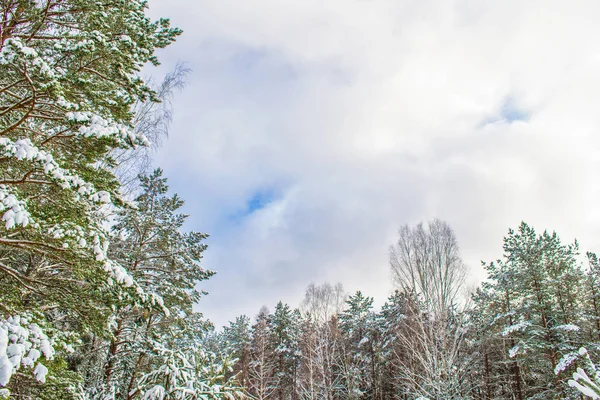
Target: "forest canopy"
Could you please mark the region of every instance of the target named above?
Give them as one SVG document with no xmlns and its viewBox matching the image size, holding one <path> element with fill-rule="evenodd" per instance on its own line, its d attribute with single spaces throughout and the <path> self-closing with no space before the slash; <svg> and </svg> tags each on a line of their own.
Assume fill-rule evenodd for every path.
<svg viewBox="0 0 600 400">
<path fill-rule="evenodd" d="M 399 228 L 397 241 L 390 248 L 390 278 L 397 287 L 380 310 L 373 307 L 374 299 L 360 292 L 347 294 L 341 284 L 310 284 L 298 308 L 279 301 L 272 312 L 264 306 L 253 319 L 243 314 L 219 331 L 195 307 L 204 295 L 197 285 L 216 273 L 203 267 L 206 234 L 185 229 L 184 200 L 171 192 L 160 167 L 153 170 L 150 149 L 166 137 L 170 118 L 169 97 L 184 84 L 188 69 L 181 64 L 157 86 L 141 78 L 142 68 L 160 64 L 155 52 L 171 44 L 182 32 L 166 19 L 151 20 L 145 0 L 5 0 L 0 9 L 0 399 L 182 399 L 559 399 L 600 398 L 600 374 L 593 360 L 600 360 L 600 262 L 594 253 L 587 253 L 582 265 L 578 242 L 564 243 L 556 232 L 539 232 L 524 222 L 507 232 L 497 260 L 483 263 L 488 277 L 473 293 L 465 294 L 464 283 L 468 269 L 462 259 L 456 234 L 448 224 L 440 219 Z"/>
</svg>

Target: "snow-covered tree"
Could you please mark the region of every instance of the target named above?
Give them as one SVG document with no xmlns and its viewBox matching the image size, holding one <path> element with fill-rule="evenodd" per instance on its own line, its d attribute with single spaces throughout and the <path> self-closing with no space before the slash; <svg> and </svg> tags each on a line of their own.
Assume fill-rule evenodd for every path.
<svg viewBox="0 0 600 400">
<path fill-rule="evenodd" d="M 276 389 L 275 398 L 282 400 L 293 399 L 297 398 L 297 390 L 298 370 L 300 359 L 299 341 L 301 316 L 298 310 L 293 310 L 286 304 L 279 301 L 271 318 L 272 332 L 271 340 L 274 348 L 274 354 L 276 361 Z"/>
<path fill-rule="evenodd" d="M 355 295 L 348 297 L 346 309 L 339 314 L 339 326 L 342 336 L 342 352 L 339 363 L 344 377 L 344 392 L 343 397 L 349 399 L 376 398 L 377 381 L 376 342 L 377 338 L 375 323 L 375 315 L 372 310 L 373 304 L 373 298 L 364 296 L 359 290 Z"/>
<path fill-rule="evenodd" d="M 539 235 L 528 224 L 522 223 L 516 232 L 511 229 L 504 241 L 504 259 L 486 265 L 490 281 L 483 284 L 483 291 L 477 299 L 488 307 L 488 323 L 497 338 L 501 338 L 507 347 L 503 362 L 511 364 L 513 388 L 518 398 L 547 398 L 553 396 L 566 396 L 563 371 L 568 369 L 582 341 L 581 328 L 583 321 L 579 298 L 583 288 L 583 274 L 577 261 L 578 249 L 577 243 L 566 245 L 562 243 L 556 233 Z"/>
<path fill-rule="evenodd" d="M 277 387 L 276 369 L 277 365 L 273 344 L 270 340 L 272 336 L 272 329 L 271 316 L 267 308 L 263 307 L 258 314 L 256 322 L 252 327 L 252 334 L 251 353 L 249 367 L 249 383 L 248 385 L 250 394 L 259 400 L 263 400 L 271 398 L 276 391 Z"/>
<path fill-rule="evenodd" d="M 377 323 L 379 334 L 379 345 L 378 357 L 381 364 L 380 371 L 381 386 L 380 391 L 383 399 L 390 398 L 405 393 L 406 389 L 402 384 L 400 377 L 399 368 L 402 368 L 397 359 L 397 355 L 403 354 L 402 345 L 399 339 L 403 332 L 403 326 L 407 321 L 408 315 L 410 315 L 411 295 L 408 293 L 396 290 L 389 297 L 382 307 L 380 312 L 377 316 Z"/>
<path fill-rule="evenodd" d="M 143 292 L 155 296 L 160 299 L 160 309 L 123 302 L 115 305 L 108 340 L 101 337 L 90 337 L 88 351 L 78 354 L 85 364 L 95 360 L 93 365 L 83 365 L 82 370 L 96 369 L 95 379 L 88 379 L 89 390 L 94 393 L 111 393 L 118 398 L 132 398 L 131 393 L 138 393 L 138 384 L 142 377 L 152 373 L 153 369 L 161 369 L 165 353 L 171 357 L 181 358 L 181 349 L 198 347 L 208 324 L 199 313 L 193 311 L 193 305 L 199 301 L 201 293 L 195 288 L 199 282 L 212 276 L 214 272 L 206 270 L 200 265 L 202 254 L 206 247 L 203 242 L 207 235 L 196 232 L 182 232 L 182 226 L 188 216 L 178 213 L 184 202 L 176 195 L 169 196 L 167 183 L 160 170 L 156 170 L 152 175 L 140 177 L 142 191 L 135 203 L 119 212 L 112 229 L 115 237 L 109 256 L 127 268 Z M 191 359 L 197 360 L 197 354 L 189 352 Z M 98 347 L 107 349 L 102 352 Z"/>
<path fill-rule="evenodd" d="M 154 368 L 142 375 L 134 389 L 129 393 L 128 398 L 139 398 L 143 400 L 182 400 L 227 399 L 242 399 L 247 398 L 242 388 L 238 388 L 235 382 L 226 377 L 232 366 L 232 360 L 221 357 L 215 353 L 206 351 L 203 346 L 181 343 L 177 346 L 164 347 L 160 342 L 156 342 L 154 351 L 157 363 Z"/>
<path fill-rule="evenodd" d="M 106 228 L 106 211 L 121 206 L 118 183 L 111 171 L 110 153 L 116 148 L 125 149 L 147 145 L 147 139 L 133 128 L 133 104 L 156 99 L 156 95 L 138 75 L 146 63 L 159 63 L 153 53 L 172 42 L 181 31 L 169 26 L 168 20 L 151 21 L 145 14 L 146 2 L 138 0 L 96 1 L 75 0 L 3 1 L 0 8 L 0 119 L 0 319 L 6 323 L 28 313 L 28 321 L 38 321 L 24 328 L 32 332 L 38 327 L 47 327 L 48 332 L 70 332 L 101 331 L 105 327 L 115 299 L 152 305 L 159 298 L 145 293 L 122 265 L 108 257 L 109 233 Z M 49 376 L 64 368 L 64 351 L 58 347 Z M 15 393 L 27 391 L 31 385 L 4 383 Z M 9 334 L 9 350 L 13 355 L 17 339 Z M 74 388 L 77 380 L 71 380 L 65 390 Z M 30 358 L 20 360 L 25 367 Z M 13 372 L 20 368 L 13 364 Z"/>
<path fill-rule="evenodd" d="M 579 355 L 585 359 L 585 367 L 589 370 L 591 377 L 588 374 L 584 368 L 578 368 L 577 371 L 573 373 L 573 378 L 568 381 L 569 386 L 575 388 L 580 393 L 586 396 L 586 398 L 590 398 L 595 400 L 600 399 L 600 372 L 589 356 L 586 348 L 583 347 L 578 350 Z"/>
<path fill-rule="evenodd" d="M 586 341 L 596 341 L 600 340 L 600 262 L 597 255 L 595 253 L 587 252 L 588 267 L 584 281 L 584 292 L 582 296 L 584 313 L 586 317 L 586 322 L 582 328 L 583 328 Z"/>
<path fill-rule="evenodd" d="M 466 334 L 464 318 L 463 314 L 453 308 L 448 309 L 442 316 L 435 316 L 428 311 L 428 306 L 420 301 L 417 296 L 409 294 L 404 310 L 405 320 L 399 326 L 398 336 L 392 349 L 393 353 L 393 361 L 396 366 L 398 385 L 401 391 L 412 396 L 434 399 L 445 399 L 466 398 L 474 382 L 470 380 L 471 360 L 466 341 Z"/>
<path fill-rule="evenodd" d="M 338 283 L 334 286 L 328 283 L 320 285 L 308 285 L 301 307 L 303 317 L 302 326 L 302 334 L 300 338 L 300 349 L 301 357 L 300 376 L 298 388 L 299 392 L 299 398 L 304 399 L 315 398 L 334 399 L 343 385 L 343 377 L 339 370 L 338 358 L 340 353 L 341 335 L 338 324 L 338 315 L 343 308 L 346 298 L 342 285 Z"/>
<path fill-rule="evenodd" d="M 237 317 L 235 321 L 229 323 L 223 330 L 223 346 L 222 350 L 231 355 L 236 361 L 232 373 L 236 376 L 242 387 L 248 388 L 249 382 L 249 369 L 251 345 L 251 335 L 250 318 L 244 315 Z"/>
<path fill-rule="evenodd" d="M 517 361 L 508 357 L 508 350 L 514 347 L 514 341 L 497 334 L 494 324 L 495 318 L 500 314 L 506 314 L 505 310 L 510 304 L 513 292 L 510 287 L 504 287 L 501 295 L 497 295 L 497 292 L 485 289 L 488 283 L 484 283 L 484 288 L 478 288 L 473 295 L 474 305 L 469 311 L 469 336 L 473 349 L 473 380 L 476 384 L 475 389 L 483 399 L 498 399 L 519 398 L 523 393 L 523 385 L 521 369 Z"/>
</svg>

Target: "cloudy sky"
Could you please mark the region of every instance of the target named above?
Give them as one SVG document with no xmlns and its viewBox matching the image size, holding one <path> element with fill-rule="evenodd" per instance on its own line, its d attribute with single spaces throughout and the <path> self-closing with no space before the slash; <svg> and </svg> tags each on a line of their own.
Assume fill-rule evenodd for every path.
<svg viewBox="0 0 600 400">
<path fill-rule="evenodd" d="M 600 4 L 596 1 L 514 0 L 152 0 L 150 15 L 167 17 L 185 32 L 174 45 L 159 54 L 163 64 L 157 75 L 172 68 L 179 61 L 185 61 L 192 70 L 187 88 L 176 97 L 171 136 L 157 156 L 157 164 L 164 168 L 173 189 L 186 200 L 186 212 L 192 214 L 187 228 L 211 233 L 204 265 L 219 273 L 201 286 L 211 293 L 200 302 L 199 309 L 219 326 L 243 313 L 254 316 L 263 304 L 272 308 L 279 299 L 296 306 L 309 282 L 342 282 L 349 293 L 359 289 L 383 303 L 391 289 L 387 252 L 398 226 L 440 217 L 454 227 L 474 283 L 483 277 L 480 261 L 502 257 L 502 236 L 523 219 L 539 229 L 555 229 L 566 242 L 578 237 L 583 250 L 600 251 L 599 162 L 600 130 Z"/>
</svg>

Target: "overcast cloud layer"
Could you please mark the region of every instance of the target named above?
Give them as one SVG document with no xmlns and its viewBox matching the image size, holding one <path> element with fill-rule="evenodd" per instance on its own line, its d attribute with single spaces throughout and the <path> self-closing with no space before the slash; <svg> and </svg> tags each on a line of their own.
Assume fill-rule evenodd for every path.
<svg viewBox="0 0 600 400">
<path fill-rule="evenodd" d="M 502 236 L 523 219 L 539 229 L 555 229 L 566 242 L 578 237 L 583 250 L 600 250 L 599 163 L 600 121 L 600 5 L 597 1 L 369 0 L 151 0 L 151 15 L 168 17 L 185 32 L 175 44 L 161 54 L 163 72 L 184 60 L 193 69 L 187 89 L 174 100 L 175 116 L 171 135 L 156 160 L 164 168 L 173 189 L 186 200 L 186 212 L 192 214 L 187 228 L 211 233 L 204 265 L 219 273 L 201 286 L 210 292 L 198 307 L 219 326 L 243 313 L 254 316 L 263 303 L 272 308 L 279 299 L 296 306 L 309 282 L 340 281 L 350 293 L 359 289 L 382 303 L 391 290 L 387 253 L 399 225 L 441 217 L 455 229 L 474 282 L 484 276 L 479 261 L 502 257 Z"/>
</svg>

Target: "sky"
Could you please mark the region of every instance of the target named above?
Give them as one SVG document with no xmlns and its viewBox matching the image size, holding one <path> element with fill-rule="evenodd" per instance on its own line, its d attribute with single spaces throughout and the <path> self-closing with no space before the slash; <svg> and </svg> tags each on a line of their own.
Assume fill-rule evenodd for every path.
<svg viewBox="0 0 600 400">
<path fill-rule="evenodd" d="M 486 276 L 480 262 L 502 258 L 502 237 L 523 219 L 538 230 L 556 230 L 564 241 L 579 240 L 582 251 L 600 251 L 600 156 L 600 3 L 596 1 L 374 0 L 151 0 L 149 14 L 154 17 L 167 17 L 185 32 L 176 43 L 158 53 L 163 65 L 152 73 L 160 76 L 182 61 L 192 68 L 186 88 L 173 99 L 174 116 L 170 137 L 156 155 L 156 164 L 164 169 L 172 190 L 186 199 L 185 212 L 191 214 L 186 229 L 210 233 L 203 265 L 218 274 L 198 286 L 210 293 L 197 306 L 218 327 L 242 314 L 254 317 L 264 304 L 272 310 L 279 299 L 297 307 L 308 283 L 341 282 L 349 293 L 360 290 L 381 305 L 392 290 L 387 253 L 399 226 L 441 217 L 453 227 L 470 270 L 469 281 L 474 285 Z"/>
</svg>

